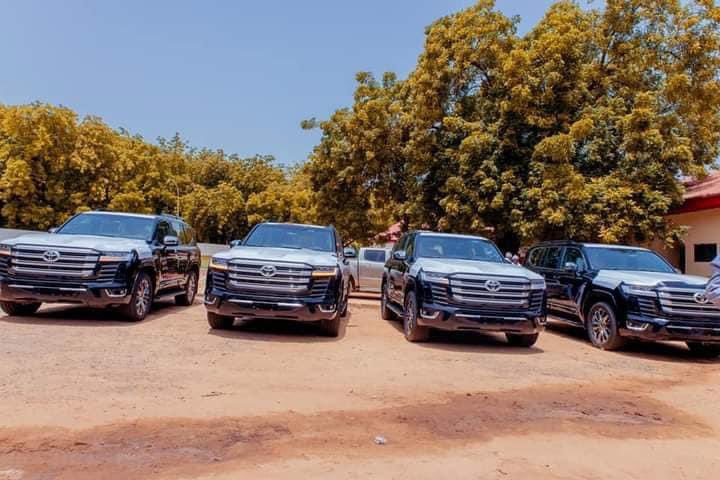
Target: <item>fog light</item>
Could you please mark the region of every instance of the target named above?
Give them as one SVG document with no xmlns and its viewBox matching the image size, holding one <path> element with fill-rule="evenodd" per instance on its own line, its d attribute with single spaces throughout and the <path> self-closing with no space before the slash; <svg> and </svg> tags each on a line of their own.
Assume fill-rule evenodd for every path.
<svg viewBox="0 0 720 480">
<path fill-rule="evenodd" d="M 626 326 L 629 330 L 641 332 L 647 330 L 650 325 L 650 324 L 642 322 L 639 322 L 628 319 L 626 322 Z"/>
<path fill-rule="evenodd" d="M 113 289 L 106 289 L 105 291 L 107 296 L 109 297 L 116 298 L 125 297 L 127 294 L 127 289 L 123 288 L 117 288 Z"/>
<path fill-rule="evenodd" d="M 429 310 L 427 310 L 423 308 L 420 312 L 421 317 L 425 319 L 429 319 L 432 320 L 436 319 L 440 315 L 440 311 L 437 311 L 433 312 Z"/>
<path fill-rule="evenodd" d="M 319 305 L 319 308 L 321 312 L 328 313 L 334 312 L 336 309 L 336 305 L 334 304 L 326 304 L 324 305 Z"/>
</svg>

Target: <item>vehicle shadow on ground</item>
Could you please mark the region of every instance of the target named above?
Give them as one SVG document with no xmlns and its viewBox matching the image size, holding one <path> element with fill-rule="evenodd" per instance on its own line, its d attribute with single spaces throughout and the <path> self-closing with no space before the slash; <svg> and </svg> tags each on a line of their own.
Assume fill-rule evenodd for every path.
<svg viewBox="0 0 720 480">
<path fill-rule="evenodd" d="M 318 325 L 312 322 L 306 322 L 277 319 L 236 319 L 232 328 L 228 330 L 219 330 L 209 329 L 208 334 L 226 338 L 231 338 L 265 342 L 282 343 L 301 343 L 334 342 L 340 341 L 345 337 L 347 329 L 353 314 L 349 312 L 347 316 L 342 320 L 338 336 L 334 337 L 323 336 Z"/>
<path fill-rule="evenodd" d="M 672 363 L 720 363 L 720 359 L 706 358 L 698 357 L 690 351 L 683 342 L 651 342 L 635 340 L 631 340 L 621 350 L 604 353 L 621 355 L 623 356 Z M 584 329 L 556 320 L 549 320 L 548 325 L 547 332 L 582 343 L 588 348 L 595 348 L 591 344 Z"/>
<path fill-rule="evenodd" d="M 169 315 L 179 313 L 189 307 L 177 306 L 171 301 L 153 303 L 153 309 L 143 321 L 135 322 L 127 320 L 117 308 L 95 309 L 82 306 L 65 304 L 61 305 L 55 305 L 45 308 L 30 316 L 0 316 L 0 322 L 23 324 L 94 327 L 99 326 L 134 326 L 161 319 Z M 200 304 L 197 299 L 194 305 Z"/>
<path fill-rule="evenodd" d="M 510 346 L 503 334 L 484 333 L 469 331 L 454 331 L 432 330 L 428 342 L 418 342 L 417 345 L 427 348 L 457 352 L 470 352 L 496 354 L 521 355 L 531 355 L 540 354 L 544 352 L 541 348 L 534 346 L 529 348 Z M 398 339 L 405 342 L 402 321 L 387 321 L 398 333 Z"/>
</svg>

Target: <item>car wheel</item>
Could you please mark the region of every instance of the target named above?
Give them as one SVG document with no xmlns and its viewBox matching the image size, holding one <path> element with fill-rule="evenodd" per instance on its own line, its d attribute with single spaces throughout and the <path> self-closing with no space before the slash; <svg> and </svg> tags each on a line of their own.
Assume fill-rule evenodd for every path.
<svg viewBox="0 0 720 480">
<path fill-rule="evenodd" d="M 149 313 L 152 307 L 153 299 L 153 287 L 151 278 L 146 272 L 140 272 L 136 277 L 131 295 L 130 302 L 122 307 L 122 313 L 129 321 L 142 321 Z"/>
<path fill-rule="evenodd" d="M 391 310 L 388 306 L 387 288 L 386 283 L 382 283 L 381 304 L 381 315 L 382 319 L 387 320 L 397 320 L 397 316 L 394 311 Z"/>
<path fill-rule="evenodd" d="M 341 318 L 339 314 L 335 318 L 331 319 L 321 320 L 320 323 L 320 330 L 323 335 L 334 338 L 339 336 L 340 329 L 341 323 Z"/>
<path fill-rule="evenodd" d="M 518 334 L 506 333 L 506 337 L 509 344 L 513 346 L 522 347 L 532 347 L 537 341 L 539 337 L 539 333 L 531 334 Z"/>
<path fill-rule="evenodd" d="M 416 296 L 414 291 L 409 291 L 406 296 L 405 307 L 405 314 L 403 320 L 403 327 L 405 338 L 411 342 L 422 342 L 428 340 L 430 331 L 428 327 L 418 325 L 417 322 L 419 311 Z"/>
<path fill-rule="evenodd" d="M 0 308 L 7 314 L 11 316 L 26 316 L 34 314 L 40 308 L 41 304 L 40 302 L 30 303 L 4 302 L 0 302 Z"/>
<path fill-rule="evenodd" d="M 191 271 L 188 275 L 185 284 L 185 289 L 184 293 L 175 297 L 175 304 L 182 306 L 188 306 L 193 304 L 197 291 L 198 279 L 198 275 L 196 271 Z"/>
<path fill-rule="evenodd" d="M 714 358 L 720 356 L 720 344 L 709 343 L 695 342 L 687 342 L 687 345 L 690 351 L 695 355 L 702 358 Z"/>
<path fill-rule="evenodd" d="M 209 326 L 213 329 L 219 329 L 226 330 L 232 328 L 234 321 L 234 317 L 221 315 L 211 312 L 207 312 L 207 319 Z"/>
<path fill-rule="evenodd" d="M 593 345 L 604 350 L 616 350 L 622 347 L 625 343 L 625 339 L 619 335 L 617 322 L 615 313 L 612 307 L 608 304 L 604 302 L 596 302 L 589 310 L 587 322 L 587 330 L 589 338 Z"/>
</svg>

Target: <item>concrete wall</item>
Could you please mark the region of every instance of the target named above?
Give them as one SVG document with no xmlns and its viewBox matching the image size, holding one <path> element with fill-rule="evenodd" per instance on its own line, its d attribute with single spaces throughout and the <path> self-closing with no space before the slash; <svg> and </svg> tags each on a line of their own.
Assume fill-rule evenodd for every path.
<svg viewBox="0 0 720 480">
<path fill-rule="evenodd" d="M 198 244 L 203 256 L 211 256 L 219 252 L 230 248 L 226 245 L 205 243 L 200 243 Z M 44 233 L 37 231 L 10 229 L 0 228 L 0 241 L 26 234 Z"/>
<path fill-rule="evenodd" d="M 708 276 L 711 274 L 711 268 L 709 262 L 696 262 L 694 256 L 694 245 L 699 244 L 714 244 L 718 246 L 718 252 L 720 252 L 720 209 L 711 209 L 702 211 L 673 215 L 668 218 L 678 225 L 688 227 L 688 233 L 684 239 L 685 249 L 685 269 L 686 273 L 695 275 Z"/>
</svg>

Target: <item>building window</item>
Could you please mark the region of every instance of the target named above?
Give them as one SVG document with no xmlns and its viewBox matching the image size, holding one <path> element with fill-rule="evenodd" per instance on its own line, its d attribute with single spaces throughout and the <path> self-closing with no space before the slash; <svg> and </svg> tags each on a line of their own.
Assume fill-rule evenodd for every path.
<svg viewBox="0 0 720 480">
<path fill-rule="evenodd" d="M 717 255 L 717 244 L 694 244 L 694 258 L 695 262 L 712 262 Z"/>
</svg>

